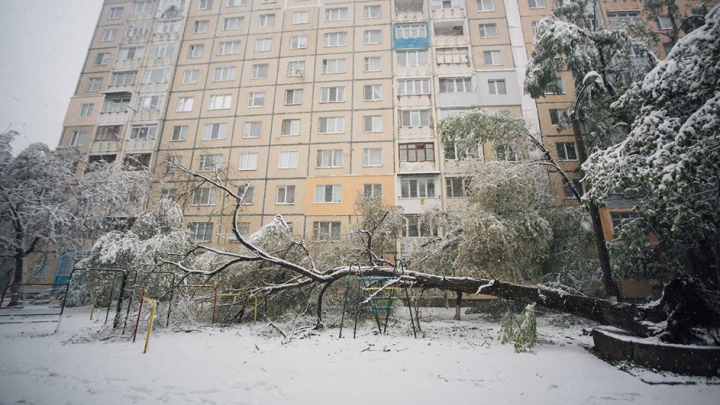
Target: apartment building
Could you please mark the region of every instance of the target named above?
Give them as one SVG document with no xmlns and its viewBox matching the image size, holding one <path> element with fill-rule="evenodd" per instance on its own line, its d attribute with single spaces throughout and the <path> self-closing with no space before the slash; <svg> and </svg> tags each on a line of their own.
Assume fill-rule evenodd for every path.
<svg viewBox="0 0 720 405">
<path fill-rule="evenodd" d="M 450 209 L 463 202 L 463 158 L 516 160 L 521 151 L 478 144 L 477 150 L 461 151 L 440 142 L 435 129 L 440 119 L 478 106 L 522 117 L 569 173 L 578 168 L 577 153 L 571 129 L 557 130 L 575 96 L 569 72 L 558 72 L 562 91 L 534 101 L 522 91 L 536 23 L 551 14 L 551 0 L 105 0 L 79 82 L 66 116 L 60 147 L 78 148 L 92 161 L 120 162 L 148 167 L 165 180 L 153 195 L 179 197 L 188 190 L 172 162 L 206 173 L 220 172 L 247 195 L 239 228 L 249 234 L 279 213 L 293 226 L 294 232 L 318 240 L 334 239 L 348 228 L 358 194 L 380 195 L 386 203 L 403 207 L 407 218 L 400 249 L 406 255 L 435 230 L 418 225 L 418 214 L 430 207 Z M 186 196 L 186 222 L 197 240 L 222 246 L 232 243 L 230 203 L 214 189 L 202 187 Z M 640 17 L 641 1 L 601 1 L 597 23 L 620 24 Z M 569 203 L 559 191 L 558 204 Z M 662 45 L 657 54 L 664 57 Z"/>
</svg>

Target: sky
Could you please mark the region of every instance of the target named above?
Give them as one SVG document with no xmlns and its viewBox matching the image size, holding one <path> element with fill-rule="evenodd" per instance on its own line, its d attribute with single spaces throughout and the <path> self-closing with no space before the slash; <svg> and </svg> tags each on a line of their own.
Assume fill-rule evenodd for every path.
<svg viewBox="0 0 720 405">
<path fill-rule="evenodd" d="M 13 148 L 15 153 L 35 142 L 44 142 L 54 149 L 59 141 L 66 109 L 75 90 L 100 11 L 104 0 L 0 0 L 0 92 L 2 99 L 0 106 L 0 132 L 10 129 L 20 132 L 21 136 L 14 141 Z"/>
</svg>

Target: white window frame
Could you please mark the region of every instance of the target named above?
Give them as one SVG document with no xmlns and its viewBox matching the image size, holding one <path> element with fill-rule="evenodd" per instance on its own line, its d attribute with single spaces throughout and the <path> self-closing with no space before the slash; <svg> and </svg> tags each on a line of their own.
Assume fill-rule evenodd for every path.
<svg viewBox="0 0 720 405">
<path fill-rule="evenodd" d="M 295 185 L 279 185 L 277 188 L 276 205 L 291 205 L 295 203 L 295 193 L 296 189 Z"/>
<path fill-rule="evenodd" d="M 187 140 L 187 136 L 189 128 L 187 125 L 178 125 L 173 127 L 171 131 L 170 138 L 171 143 L 172 142 L 179 142 Z"/>
<path fill-rule="evenodd" d="M 94 103 L 82 103 L 80 107 L 78 117 L 80 118 L 84 118 L 89 117 L 92 113 L 94 107 Z"/>
<path fill-rule="evenodd" d="M 270 38 L 258 38 L 260 39 L 256 39 L 255 44 L 254 51 L 259 53 L 262 52 L 270 52 L 272 49 L 272 39 Z"/>
<path fill-rule="evenodd" d="M 108 16 L 108 20 L 114 20 L 121 19 L 123 15 L 124 11 L 124 7 L 111 7 L 109 11 Z"/>
<path fill-rule="evenodd" d="M 137 108 L 138 111 L 143 111 L 160 110 L 162 106 L 164 99 L 164 95 L 152 94 L 147 94 L 138 97 L 138 101 Z"/>
<path fill-rule="evenodd" d="M 238 196 L 242 196 L 244 193 L 245 197 L 241 204 L 244 205 L 252 205 L 254 200 L 254 186 L 250 185 L 243 185 L 245 186 L 240 186 L 238 189 Z"/>
<path fill-rule="evenodd" d="M 340 103 L 346 101 L 345 92 L 345 86 L 333 86 L 331 87 L 321 87 L 321 96 L 320 103 Z"/>
<path fill-rule="evenodd" d="M 345 121 L 345 117 L 319 117 L 318 132 L 320 134 L 339 134 L 345 132 L 345 127 L 344 125 Z M 324 131 L 322 130 L 325 126 Z"/>
<path fill-rule="evenodd" d="M 144 71 L 142 84 L 149 84 L 164 83 L 168 81 L 167 78 L 170 73 L 170 68 L 149 68 Z"/>
<path fill-rule="evenodd" d="M 208 242 L 212 241 L 213 236 L 214 232 L 213 227 L 213 222 L 190 222 L 188 225 L 188 229 L 193 240 L 197 242 Z"/>
<path fill-rule="evenodd" d="M 429 126 L 430 122 L 430 114 L 429 110 L 400 110 L 401 122 L 401 127 L 425 127 Z"/>
<path fill-rule="evenodd" d="M 194 84 L 198 83 L 199 77 L 199 70 L 197 69 L 188 69 L 190 70 L 185 70 L 183 73 L 182 80 L 181 84 Z"/>
<path fill-rule="evenodd" d="M 300 77 L 304 76 L 305 62 L 306 61 L 289 61 L 288 64 L 287 76 L 290 77 Z"/>
<path fill-rule="evenodd" d="M 235 55 L 239 54 L 241 42 L 242 41 L 236 40 L 234 41 L 223 41 L 219 43 L 218 51 L 218 55 L 221 56 L 231 55 Z"/>
<path fill-rule="evenodd" d="M 308 36 L 306 35 L 299 35 L 295 36 L 290 37 L 290 48 L 291 50 L 300 49 L 306 49 L 308 45 Z"/>
<path fill-rule="evenodd" d="M 382 167 L 383 165 L 382 152 L 382 148 L 363 148 L 363 167 Z"/>
<path fill-rule="evenodd" d="M 235 80 L 237 68 L 234 65 L 229 67 L 221 67 L 215 68 L 213 80 L 214 82 L 233 81 Z"/>
<path fill-rule="evenodd" d="M 265 28 L 274 27 L 275 23 L 275 15 L 276 14 L 273 13 L 269 14 L 262 14 L 259 16 L 258 23 L 258 27 L 263 28 Z"/>
<path fill-rule="evenodd" d="M 82 147 L 86 138 L 87 134 L 85 131 L 73 131 L 71 135 L 71 136 L 69 144 L 70 147 Z"/>
<path fill-rule="evenodd" d="M 488 79 L 488 91 L 490 95 L 507 95 L 507 84 L 505 79 Z"/>
<path fill-rule="evenodd" d="M 396 55 L 397 61 L 398 66 L 404 66 L 408 67 L 413 66 L 427 66 L 429 62 L 428 50 L 424 49 L 417 49 L 413 50 L 398 50 Z"/>
<path fill-rule="evenodd" d="M 338 31 L 336 32 L 329 32 L 324 34 L 323 39 L 323 47 L 339 47 L 347 45 L 347 31 Z"/>
<path fill-rule="evenodd" d="M 494 0 L 476 0 L 476 8 L 478 12 L 490 12 L 495 10 L 494 7 Z"/>
<path fill-rule="evenodd" d="M 449 77 L 444 78 L 439 78 L 439 86 L 438 93 L 465 93 L 473 91 L 472 86 L 472 81 L 471 77 Z"/>
<path fill-rule="evenodd" d="M 452 47 L 448 48 L 440 48 L 436 49 L 436 60 L 437 64 L 469 64 L 468 51 L 465 47 L 460 48 L 456 47 Z"/>
<path fill-rule="evenodd" d="M 200 155 L 199 158 L 197 172 L 212 172 L 217 170 L 221 170 L 223 166 L 223 154 L 208 154 L 206 155 Z"/>
<path fill-rule="evenodd" d="M 342 226 L 340 221 L 313 221 L 313 240 L 318 241 L 329 241 L 336 240 L 340 239 Z M 326 230 L 322 228 L 327 228 Z"/>
<path fill-rule="evenodd" d="M 314 201 L 316 203 L 342 203 L 342 184 L 322 184 L 315 186 Z"/>
<path fill-rule="evenodd" d="M 226 138 L 227 134 L 227 123 L 209 123 L 204 125 L 204 128 L 202 138 L 204 140 L 221 140 Z"/>
<path fill-rule="evenodd" d="M 196 20 L 193 25 L 193 33 L 196 34 L 203 34 L 208 32 L 209 26 L 209 20 Z"/>
<path fill-rule="evenodd" d="M 117 31 L 115 30 L 117 29 L 104 29 L 103 32 L 101 39 L 101 42 L 111 42 L 115 40 Z"/>
<path fill-rule="evenodd" d="M 316 168 L 342 168 L 343 164 L 343 149 L 328 149 L 326 150 L 317 150 Z"/>
<path fill-rule="evenodd" d="M 423 38 L 427 38 L 428 34 L 427 31 L 427 27 L 426 23 L 403 23 L 401 24 L 397 24 L 395 28 L 395 38 L 398 39 Z"/>
<path fill-rule="evenodd" d="M 160 44 L 155 44 L 151 46 L 149 53 L 149 58 L 154 59 L 162 59 L 174 56 L 175 50 L 175 44 L 171 43 L 158 43 Z"/>
<path fill-rule="evenodd" d="M 206 10 L 211 9 L 213 4 L 213 0 L 199 0 L 197 9 L 200 10 Z"/>
<path fill-rule="evenodd" d="M 111 54 L 108 52 L 101 52 L 96 54 L 94 62 L 94 66 L 105 66 L 108 64 L 110 57 Z"/>
<path fill-rule="evenodd" d="M 238 170 L 243 171 L 252 171 L 257 170 L 258 164 L 258 160 L 259 154 L 254 152 L 252 153 L 242 153 L 240 154 Z"/>
<path fill-rule="evenodd" d="M 325 11 L 325 21 L 328 22 L 347 21 L 349 17 L 348 7 L 334 7 L 332 8 L 327 8 Z"/>
<path fill-rule="evenodd" d="M 285 105 L 301 105 L 303 97 L 303 89 L 287 89 L 285 93 Z"/>
<path fill-rule="evenodd" d="M 484 23 L 479 25 L 479 34 L 481 39 L 498 39 L 499 35 L 497 23 Z"/>
<path fill-rule="evenodd" d="M 578 157 L 577 150 L 575 142 L 556 142 L 555 145 L 558 158 L 558 161 L 577 161 Z M 569 156 L 572 154 L 574 157 Z M 567 152 L 571 151 L 571 153 Z"/>
<path fill-rule="evenodd" d="M 209 100 L 208 106 L 208 110 L 215 110 L 230 109 L 232 104 L 232 95 L 228 94 L 223 94 L 219 95 L 210 95 Z"/>
<path fill-rule="evenodd" d="M 248 0 L 227 0 L 227 4 L 226 2 L 227 7 L 235 7 L 244 6 L 248 4 Z"/>
<path fill-rule="evenodd" d="M 363 41 L 364 45 L 375 45 L 382 44 L 382 30 L 378 29 L 372 29 L 370 30 L 365 30 L 363 34 Z"/>
<path fill-rule="evenodd" d="M 322 62 L 323 69 L 322 74 L 342 74 L 346 73 L 346 58 L 335 58 L 333 59 L 324 59 Z"/>
<path fill-rule="evenodd" d="M 485 66 L 501 66 L 504 64 L 501 50 L 488 50 L 483 52 L 483 61 Z"/>
<path fill-rule="evenodd" d="M 264 107 L 265 103 L 265 92 L 251 92 L 248 94 L 248 98 L 247 107 L 250 108 L 257 108 Z"/>
<path fill-rule="evenodd" d="M 411 78 L 409 79 L 399 79 L 397 83 L 397 88 L 398 94 L 402 96 L 419 95 L 425 95 L 430 94 L 430 78 Z"/>
<path fill-rule="evenodd" d="M 371 102 L 382 101 L 383 97 L 382 84 L 370 84 L 368 85 L 364 85 L 363 90 L 363 100 L 367 102 Z"/>
<path fill-rule="evenodd" d="M 291 150 L 287 151 L 279 151 L 278 165 L 278 169 L 294 169 L 298 168 L 299 152 L 295 150 Z"/>
<path fill-rule="evenodd" d="M 245 16 L 236 16 L 232 17 L 228 17 L 224 19 L 224 30 L 228 31 L 233 30 L 239 30 L 244 28 L 245 20 Z"/>
<path fill-rule="evenodd" d="M 547 8 L 546 0 L 528 0 L 528 5 L 530 9 L 542 9 Z"/>
<path fill-rule="evenodd" d="M 265 63 L 259 63 L 261 64 L 256 64 L 252 65 L 251 75 L 251 79 L 266 78 L 268 77 L 269 71 L 269 64 Z"/>
<path fill-rule="evenodd" d="M 85 90 L 87 92 L 96 92 L 100 91 L 103 82 L 102 77 L 90 77 L 88 80 Z"/>
<path fill-rule="evenodd" d="M 380 5 L 366 5 L 368 6 L 364 6 L 364 19 L 377 19 L 382 18 L 382 6 Z"/>
<path fill-rule="evenodd" d="M 306 10 L 301 10 L 303 11 L 296 11 L 293 13 L 293 17 L 292 24 L 296 25 L 301 24 L 308 24 L 309 22 L 310 12 Z"/>
<path fill-rule="evenodd" d="M 134 140 L 154 140 L 156 135 L 157 129 L 157 124 L 142 124 L 140 125 L 133 125 L 131 128 L 129 139 Z"/>
<path fill-rule="evenodd" d="M 217 201 L 217 189 L 214 187 L 199 187 L 193 191 L 192 200 L 192 206 L 212 206 L 216 205 Z"/>
<path fill-rule="evenodd" d="M 262 133 L 262 121 L 250 121 L 245 123 L 242 136 L 243 139 L 256 139 L 261 137 Z"/>
<path fill-rule="evenodd" d="M 192 44 L 188 46 L 188 51 L 187 58 L 190 59 L 195 59 L 202 58 L 203 54 L 204 54 L 205 46 L 204 44 Z"/>
<path fill-rule="evenodd" d="M 374 56 L 370 57 L 364 57 L 364 72 L 377 72 L 382 70 L 382 57 L 378 56 Z"/>
<path fill-rule="evenodd" d="M 378 198 L 382 198 L 382 183 L 364 183 L 363 186 L 363 194 L 365 197 Z"/>
<path fill-rule="evenodd" d="M 370 116 L 363 116 L 363 129 L 364 133 L 379 133 L 383 131 L 383 120 L 381 115 L 374 115 Z"/>
<path fill-rule="evenodd" d="M 410 178 L 408 179 L 401 179 L 401 190 L 400 198 L 432 198 L 437 196 L 434 178 Z"/>
<path fill-rule="evenodd" d="M 191 112 L 193 108 L 194 101 L 194 97 L 179 97 L 177 100 L 176 110 L 174 111 L 179 112 Z"/>
<path fill-rule="evenodd" d="M 281 123 L 281 136 L 299 136 L 301 128 L 301 119 L 283 119 Z"/>
</svg>

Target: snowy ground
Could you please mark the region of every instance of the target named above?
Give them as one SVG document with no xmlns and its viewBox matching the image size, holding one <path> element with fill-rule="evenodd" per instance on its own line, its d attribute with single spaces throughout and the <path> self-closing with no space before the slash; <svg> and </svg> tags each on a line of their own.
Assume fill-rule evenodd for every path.
<svg viewBox="0 0 720 405">
<path fill-rule="evenodd" d="M 424 337 L 414 340 L 406 319 L 390 326 L 388 335 L 375 335 L 370 322 L 359 328 L 357 340 L 352 338 L 352 328 L 346 329 L 341 340 L 336 329 L 289 341 L 267 324 L 226 327 L 204 327 L 192 332 L 158 330 L 151 338 L 148 353 L 142 355 L 143 341 L 139 335 L 136 343 L 98 333 L 102 325 L 89 320 L 89 309 L 81 308 L 67 311 L 59 334 L 51 334 L 55 324 L 0 325 L 0 404 L 263 404 L 438 404 L 453 403 L 532 404 L 676 404 L 680 403 L 707 404 L 718 403 L 720 383 L 697 378 L 664 376 L 646 371 L 631 370 L 631 374 L 601 361 L 582 348 L 591 345 L 591 338 L 582 334 L 582 326 L 553 327 L 554 318 L 539 319 L 540 343 L 533 354 L 516 354 L 510 345 L 501 346 L 497 340 L 498 325 L 479 320 L 476 315 L 465 315 L 463 321 L 452 321 L 452 311 L 437 310 L 425 312 Z M 649 384 L 643 381 L 681 383 L 681 385 Z"/>
</svg>

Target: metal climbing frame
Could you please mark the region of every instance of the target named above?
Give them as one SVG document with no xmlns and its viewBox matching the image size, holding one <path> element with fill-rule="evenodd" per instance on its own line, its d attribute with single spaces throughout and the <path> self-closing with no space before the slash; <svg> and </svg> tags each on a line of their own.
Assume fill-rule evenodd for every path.
<svg viewBox="0 0 720 405">
<path fill-rule="evenodd" d="M 19 283 L 9 285 L 4 289 L 0 298 L 0 324 L 25 323 L 57 322 L 56 333 L 59 329 L 67 297 L 69 283 L 57 284 Z M 25 287 L 41 287 L 39 291 L 25 291 Z M 8 291 L 12 291 L 10 294 L 10 301 L 6 303 L 5 298 Z M 57 295 L 57 299 L 52 298 Z"/>
<path fill-rule="evenodd" d="M 356 275 L 359 287 L 357 294 L 353 337 L 356 337 L 358 315 L 363 304 L 368 304 L 380 333 L 386 333 L 389 319 L 394 307 L 394 303 L 397 298 L 396 294 L 401 290 L 405 291 L 413 333 L 417 337 L 416 329 L 412 311 L 412 305 L 408 289 L 408 283 L 402 279 L 405 271 L 405 265 L 402 261 L 398 260 L 392 269 L 394 276 L 368 276 L 363 272 L 359 263 L 355 262 L 351 264 L 344 298 L 339 337 L 342 337 L 342 332 L 349 294 L 352 273 L 353 268 L 357 267 Z"/>
</svg>

